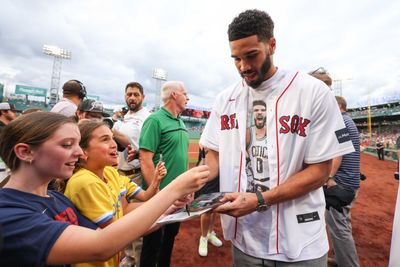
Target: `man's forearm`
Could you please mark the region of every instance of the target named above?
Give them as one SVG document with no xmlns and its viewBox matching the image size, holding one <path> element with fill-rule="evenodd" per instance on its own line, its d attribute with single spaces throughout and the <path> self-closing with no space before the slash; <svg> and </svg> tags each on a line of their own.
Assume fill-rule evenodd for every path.
<svg viewBox="0 0 400 267">
<path fill-rule="evenodd" d="M 342 156 L 341 156 L 334 158 L 332 161 L 332 166 L 331 170 L 329 174 L 329 177 L 331 177 L 335 176 L 341 164 L 342 160 Z"/>
<path fill-rule="evenodd" d="M 152 161 L 146 161 L 140 160 L 141 166 L 141 172 L 145 181 L 147 186 L 150 186 L 152 182 L 154 175 L 155 171 L 155 167 Z"/>
<path fill-rule="evenodd" d="M 122 146 L 126 148 L 130 143 L 130 141 L 128 137 L 124 134 L 117 130 L 113 129 L 112 132 L 113 132 L 113 136 L 117 143 L 118 143 Z"/>
</svg>

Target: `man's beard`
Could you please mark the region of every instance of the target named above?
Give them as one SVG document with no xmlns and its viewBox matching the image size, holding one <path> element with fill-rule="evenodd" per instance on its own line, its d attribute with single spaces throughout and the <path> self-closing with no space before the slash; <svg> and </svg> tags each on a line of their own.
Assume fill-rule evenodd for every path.
<svg viewBox="0 0 400 267">
<path fill-rule="evenodd" d="M 132 104 L 134 105 L 127 103 L 127 104 L 130 111 L 135 112 L 136 112 L 141 109 L 142 103 L 143 102 L 139 102 L 136 104 Z"/>
<path fill-rule="evenodd" d="M 266 119 L 267 118 L 263 118 L 263 119 L 262 123 L 258 123 L 258 119 L 254 119 L 254 123 L 256 128 L 259 129 L 261 129 L 265 127 Z"/>
<path fill-rule="evenodd" d="M 253 88 L 255 88 L 259 87 L 264 80 L 264 78 L 266 74 L 271 67 L 272 64 L 269 56 L 267 56 L 261 67 L 259 75 L 259 77 L 257 80 L 248 82 L 245 78 L 245 80 L 248 85 Z M 241 75 L 244 79 L 244 75 L 242 74 Z"/>
</svg>

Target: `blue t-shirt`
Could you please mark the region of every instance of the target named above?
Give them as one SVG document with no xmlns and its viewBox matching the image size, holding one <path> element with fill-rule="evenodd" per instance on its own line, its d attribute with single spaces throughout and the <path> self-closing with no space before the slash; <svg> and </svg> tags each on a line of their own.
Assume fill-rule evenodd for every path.
<svg viewBox="0 0 400 267">
<path fill-rule="evenodd" d="M 48 191 L 49 197 L 44 197 L 8 188 L 4 188 L 0 190 L 0 225 L 2 226 L 3 240 L 3 246 L 0 252 L 0 266 L 45 266 L 48 255 L 55 242 L 66 228 L 70 225 L 78 225 L 93 229 L 98 227 L 78 212 L 70 200 L 62 194 L 52 191 Z"/>
</svg>

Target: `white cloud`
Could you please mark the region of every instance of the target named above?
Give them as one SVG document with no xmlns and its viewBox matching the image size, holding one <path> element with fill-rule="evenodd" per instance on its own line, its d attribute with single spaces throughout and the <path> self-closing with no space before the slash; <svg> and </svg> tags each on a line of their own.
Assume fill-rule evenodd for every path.
<svg viewBox="0 0 400 267">
<path fill-rule="evenodd" d="M 274 61 L 279 67 L 307 71 L 323 66 L 337 77 L 341 77 L 343 94 L 351 106 L 367 97 L 379 97 L 398 93 L 400 74 L 400 53 L 398 49 L 399 38 L 398 31 L 400 2 L 392 0 L 382 3 L 371 0 L 317 2 L 309 0 L 267 1 L 213 1 L 209 0 L 199 1 L 131 1 L 127 0 L 113 1 L 49 1 L 7 0 L 1 2 L 0 19 L 0 81 L 9 85 L 15 83 L 48 88 L 50 83 L 52 59 L 42 53 L 42 44 L 53 44 L 72 51 L 72 60 L 63 62 L 61 83 L 69 79 L 77 79 L 84 82 L 90 94 L 99 95 L 102 101 L 111 104 L 123 104 L 123 89 L 129 81 L 139 81 L 145 86 L 146 100 L 151 105 L 154 98 L 155 83 L 151 76 L 152 68 L 162 68 L 168 71 L 168 79 L 184 81 L 192 97 L 191 105 L 210 107 L 215 94 L 239 78 L 231 60 L 226 30 L 233 17 L 245 9 L 256 8 L 267 10 L 275 22 L 275 35 L 277 39 L 277 48 Z M 11 80 L 5 74 L 7 69 L 15 73 Z"/>
</svg>

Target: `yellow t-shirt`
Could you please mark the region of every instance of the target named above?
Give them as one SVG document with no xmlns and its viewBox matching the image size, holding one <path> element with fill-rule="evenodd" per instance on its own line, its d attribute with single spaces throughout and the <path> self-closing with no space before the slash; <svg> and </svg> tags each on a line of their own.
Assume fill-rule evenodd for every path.
<svg viewBox="0 0 400 267">
<path fill-rule="evenodd" d="M 94 173 L 86 169 L 82 168 L 69 179 L 64 193 L 74 204 L 79 211 L 79 212 L 98 225 L 100 225 L 112 219 L 117 220 L 123 216 L 123 212 L 121 198 L 125 195 L 127 199 L 134 198 L 142 189 L 133 182 L 130 181 L 128 177 L 119 175 L 116 169 L 112 167 L 106 167 L 103 172 L 103 177 L 105 178 L 106 182 L 101 179 Z M 120 259 L 118 254 L 105 262 L 95 262 L 78 264 L 72 265 L 79 267 L 87 266 L 106 267 L 110 267 L 119 266 Z"/>
</svg>

